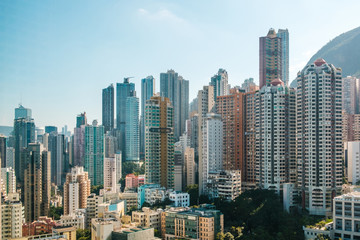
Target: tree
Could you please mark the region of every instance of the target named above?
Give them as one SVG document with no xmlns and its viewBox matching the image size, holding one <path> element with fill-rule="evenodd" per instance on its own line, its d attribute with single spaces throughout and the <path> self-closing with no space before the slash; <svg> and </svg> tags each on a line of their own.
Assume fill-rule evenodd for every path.
<svg viewBox="0 0 360 240">
<path fill-rule="evenodd" d="M 76 232 L 76 239 L 81 240 L 90 240 L 91 238 L 91 231 L 88 229 L 78 229 Z"/>
<path fill-rule="evenodd" d="M 190 200 L 190 206 L 193 206 L 198 204 L 199 195 L 199 191 L 198 186 L 197 184 L 192 184 L 194 185 L 188 185 L 186 186 L 186 190 L 185 190 L 188 194 L 189 192 Z"/>
<path fill-rule="evenodd" d="M 318 234 L 316 238 L 313 240 L 331 240 L 331 238 L 327 235 L 322 234 Z"/>
<path fill-rule="evenodd" d="M 94 194 L 99 195 L 100 191 L 100 189 L 103 189 L 103 185 L 92 185 L 91 188 L 91 193 L 96 193 Z"/>
<path fill-rule="evenodd" d="M 57 207 L 51 206 L 50 209 L 49 213 L 49 217 L 53 218 L 55 220 L 59 220 L 61 215 L 63 214 L 63 207 Z"/>
</svg>

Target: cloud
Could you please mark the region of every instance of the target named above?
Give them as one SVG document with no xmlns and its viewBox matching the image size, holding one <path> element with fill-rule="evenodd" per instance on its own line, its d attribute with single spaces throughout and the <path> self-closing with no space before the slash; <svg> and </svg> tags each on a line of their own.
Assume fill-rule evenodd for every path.
<svg viewBox="0 0 360 240">
<path fill-rule="evenodd" d="M 162 9 L 156 12 L 149 12 L 148 10 L 141 8 L 137 11 L 139 15 L 144 17 L 148 19 L 148 20 L 157 21 L 165 21 L 175 23 L 184 23 L 186 22 L 183 18 L 179 17 L 169 10 L 167 9 Z"/>
</svg>

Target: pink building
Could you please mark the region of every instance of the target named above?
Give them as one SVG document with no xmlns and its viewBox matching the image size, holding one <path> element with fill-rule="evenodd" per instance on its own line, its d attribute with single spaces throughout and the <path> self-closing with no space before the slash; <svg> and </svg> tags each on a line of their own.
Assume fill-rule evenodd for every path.
<svg viewBox="0 0 360 240">
<path fill-rule="evenodd" d="M 125 178 L 125 188 L 137 188 L 139 186 L 143 185 L 145 180 L 145 176 L 143 175 L 135 176 L 137 175 L 131 174 L 127 174 Z"/>
</svg>

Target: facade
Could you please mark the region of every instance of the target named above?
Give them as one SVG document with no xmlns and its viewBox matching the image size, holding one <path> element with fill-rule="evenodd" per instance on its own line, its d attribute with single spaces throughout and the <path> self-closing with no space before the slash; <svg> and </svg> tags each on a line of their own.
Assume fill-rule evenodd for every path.
<svg viewBox="0 0 360 240">
<path fill-rule="evenodd" d="M 358 185 L 358 183 L 360 179 L 360 141 L 355 141 L 357 142 L 346 142 L 347 148 L 345 159 L 347 160 L 347 172 L 348 182 L 354 185 Z"/>
<path fill-rule="evenodd" d="M 23 196 L 25 209 L 25 221 L 28 223 L 32 222 L 36 220 L 41 216 L 47 216 L 49 211 L 51 183 L 50 178 L 50 164 L 51 154 L 43 148 L 42 144 L 30 143 L 23 155 L 25 163 Z"/>
<path fill-rule="evenodd" d="M 141 227 L 129 227 L 127 228 L 123 228 L 119 231 L 114 231 L 112 234 L 112 239 L 115 240 L 141 240 L 145 239 L 150 240 L 155 240 L 159 238 L 154 237 L 154 230 L 153 228 Z"/>
<path fill-rule="evenodd" d="M 281 76 L 285 86 L 289 86 L 289 34 L 288 29 L 278 29 L 278 31 L 277 35 L 281 40 L 281 56 L 282 56 L 281 60 L 282 72 Z"/>
<path fill-rule="evenodd" d="M 265 86 L 257 93 L 256 102 L 256 161 L 259 165 L 258 184 L 260 188 L 274 190 L 279 194 L 284 183 L 296 183 L 296 114 L 295 91 L 286 86 L 279 78 L 272 81 L 270 86 Z"/>
<path fill-rule="evenodd" d="M 88 173 L 84 171 L 83 167 L 77 167 L 72 168 L 70 173 L 66 174 L 66 180 L 64 184 L 64 215 L 74 214 L 78 209 L 83 209 L 87 207 L 87 198 L 90 194 L 91 187 L 90 180 L 88 177 Z"/>
<path fill-rule="evenodd" d="M 195 157 L 194 148 L 187 147 L 185 150 L 184 154 L 185 172 L 186 186 L 195 184 L 196 166 L 195 161 Z"/>
<path fill-rule="evenodd" d="M 24 183 L 24 178 L 25 162 L 21 161 L 22 157 L 22 153 L 23 153 L 25 148 L 27 148 L 29 143 L 34 143 L 35 141 L 35 127 L 34 120 L 29 118 L 16 118 L 14 121 L 14 125 L 15 147 L 15 164 L 14 168 L 15 170 L 15 174 L 17 178 L 17 181 L 22 187 Z M 17 115 L 16 112 L 15 115 Z"/>
<path fill-rule="evenodd" d="M 158 184 L 144 184 L 146 185 L 139 186 L 137 193 L 137 204 L 138 202 L 137 208 L 140 209 L 141 209 L 142 205 L 145 203 L 146 199 L 146 193 L 147 191 L 149 196 L 149 190 L 146 189 L 159 189 L 162 187 Z"/>
<path fill-rule="evenodd" d="M 254 79 L 252 78 L 247 78 L 249 79 L 245 79 L 243 84 L 241 86 L 241 90 L 242 88 L 245 92 L 246 93 L 255 91 L 259 90 L 259 88 L 254 81 Z"/>
<path fill-rule="evenodd" d="M 211 76 L 210 86 L 211 84 L 214 88 L 214 99 L 217 100 L 217 97 L 220 96 L 224 96 L 229 94 L 229 90 L 228 77 L 227 71 L 224 69 L 219 69 L 217 74 L 215 74 L 212 78 Z"/>
<path fill-rule="evenodd" d="M 350 193 L 335 197 L 333 200 L 333 212 L 334 234 L 334 238 L 332 238 L 336 240 L 343 239 L 360 239 L 360 192 L 352 192 Z"/>
<path fill-rule="evenodd" d="M 76 119 L 76 126 L 74 129 L 73 146 L 74 150 L 73 155 L 73 165 L 76 166 L 84 166 L 85 160 L 85 128 L 87 124 L 86 112 L 79 114 Z"/>
<path fill-rule="evenodd" d="M 54 220 L 46 216 L 41 216 L 37 218 L 37 219 L 30 223 L 24 223 L 22 227 L 23 237 L 30 236 L 39 235 L 41 234 L 52 233 L 52 228 L 55 227 L 56 223 Z"/>
<path fill-rule="evenodd" d="M 141 211 L 133 211 L 132 214 L 132 222 L 133 222 L 137 225 L 143 227 L 147 227 L 157 229 L 159 232 L 161 229 L 161 213 L 164 211 L 161 209 L 153 210 L 149 209 L 151 208 L 143 207 Z"/>
<path fill-rule="evenodd" d="M 145 109 L 146 101 L 150 99 L 154 94 L 155 90 L 155 80 L 153 76 L 149 76 L 147 77 L 142 79 L 141 82 L 141 104 L 140 131 L 140 153 L 141 157 L 139 158 L 143 159 L 144 158 L 145 150 Z"/>
<path fill-rule="evenodd" d="M 168 98 L 170 102 L 173 107 L 174 117 L 173 115 L 174 136 L 176 140 L 180 137 L 185 130 L 185 122 L 188 118 L 189 114 L 189 81 L 182 78 L 178 73 L 173 70 L 169 70 L 165 73 L 160 73 L 160 96 Z"/>
<path fill-rule="evenodd" d="M 7 147 L 6 138 L 4 135 L 0 134 L 0 157 L 1 165 L 2 167 L 6 167 L 6 151 Z"/>
<path fill-rule="evenodd" d="M 282 64 L 283 60 L 282 51 L 282 40 L 277 34 L 275 30 L 271 28 L 266 36 L 262 37 L 261 36 L 259 40 L 260 50 L 259 58 L 260 62 L 259 84 L 260 90 L 264 85 L 269 85 L 272 80 L 278 78 L 282 79 L 282 68 L 283 70 Z"/>
<path fill-rule="evenodd" d="M 72 226 L 76 228 L 77 229 L 85 229 L 86 223 L 86 210 L 84 209 L 79 209 L 75 211 L 75 212 L 68 215 L 62 215 L 59 220 L 58 223 L 63 226 Z"/>
<path fill-rule="evenodd" d="M 245 108 L 245 162 L 244 171 L 242 171 L 244 181 L 242 182 L 242 186 L 246 189 L 252 189 L 256 187 L 256 177 L 259 172 L 258 165 L 256 161 L 256 113 L 255 115 L 256 109 L 256 92 L 254 91 L 252 92 L 247 92 L 245 95 L 245 100 L 244 104 Z"/>
<path fill-rule="evenodd" d="M 360 141 L 360 114 L 350 114 L 346 113 L 343 109 L 342 119 L 343 129 L 343 140 L 344 142 L 351 141 Z"/>
<path fill-rule="evenodd" d="M 127 161 L 133 161 L 137 162 L 140 160 L 139 155 L 139 149 L 140 145 L 139 138 L 139 99 L 134 95 L 126 98 L 126 121 L 125 128 L 126 126 L 125 135 L 126 138 L 125 143 L 126 141 L 125 148 L 125 156 L 124 160 Z"/>
<path fill-rule="evenodd" d="M 127 98 L 130 97 L 135 96 L 135 85 L 136 84 L 128 82 L 130 78 L 124 78 L 124 82 L 122 83 L 117 83 L 116 86 L 117 87 L 116 94 L 116 127 L 119 133 L 118 138 L 120 150 L 125 160 L 126 152 L 125 150 L 126 146 L 126 121 L 127 117 L 126 104 Z"/>
<path fill-rule="evenodd" d="M 6 195 L 14 193 L 16 193 L 16 180 L 15 171 L 13 168 L 9 167 L 5 168 L 1 168 L 1 175 L 3 194 Z"/>
<path fill-rule="evenodd" d="M 145 182 L 159 184 L 164 187 L 169 188 L 174 188 L 174 144 L 173 111 L 174 111 L 169 99 L 162 97 L 156 96 L 149 99 L 146 104 L 145 115 Z"/>
<path fill-rule="evenodd" d="M 112 84 L 106 88 L 105 87 L 102 91 L 102 124 L 104 127 L 104 132 L 110 131 L 115 128 L 114 127 L 114 88 Z"/>
<path fill-rule="evenodd" d="M 203 175 L 202 173 L 206 172 L 206 169 L 203 167 L 207 165 L 207 164 L 203 158 L 203 151 L 206 149 L 203 149 L 204 144 L 203 143 L 203 130 L 205 127 L 206 120 L 207 114 L 214 111 L 215 106 L 214 93 L 213 86 L 209 85 L 210 86 L 204 86 L 203 89 L 198 91 L 198 118 L 197 116 L 198 122 L 198 154 L 199 158 L 198 162 L 199 166 L 199 193 L 202 194 L 204 190 L 203 188 L 203 184 L 206 180 Z"/>
<path fill-rule="evenodd" d="M 32 117 L 32 110 L 30 108 L 26 108 L 24 107 L 20 104 L 18 108 L 15 108 L 15 120 L 20 118 L 31 119 Z"/>
<path fill-rule="evenodd" d="M 213 199 L 216 198 L 222 198 L 228 201 L 232 201 L 236 198 L 241 194 L 241 171 L 239 170 L 221 170 L 223 171 L 214 172 L 209 174 L 209 179 L 207 183 L 208 192 L 208 196 Z"/>
<path fill-rule="evenodd" d="M 49 133 L 48 138 L 48 149 L 51 153 L 51 182 L 57 185 L 58 186 L 62 186 L 63 182 L 64 182 L 66 173 L 66 168 L 67 170 L 69 165 L 68 163 L 66 155 L 66 146 L 65 139 L 64 135 L 60 134 L 57 133 L 57 131 L 53 131 Z"/>
<path fill-rule="evenodd" d="M 244 117 L 244 98 L 245 94 L 234 88 L 230 90 L 230 95 L 222 96 L 217 97 L 216 101 L 216 105 L 217 113 L 221 115 L 223 126 L 223 165 L 224 169 L 231 170 L 241 170 L 243 176 L 245 176 L 244 172 L 245 168 L 245 157 L 244 130 L 245 126 Z"/>
<path fill-rule="evenodd" d="M 215 172 L 219 171 L 223 169 L 223 142 L 218 140 L 223 138 L 223 125 L 221 115 L 213 113 L 208 113 L 205 120 L 204 126 L 202 130 L 202 138 L 203 136 L 202 145 L 202 154 L 201 171 L 199 171 L 199 176 L 201 176 L 201 181 L 199 181 L 199 189 L 202 189 L 201 195 L 207 193 L 206 185 L 208 180 L 208 176 L 210 172 Z"/>
<path fill-rule="evenodd" d="M 137 176 L 133 174 L 127 174 L 125 178 L 125 188 L 131 189 L 132 188 L 136 188 L 144 184 L 145 177 L 146 176 L 142 175 Z"/>
<path fill-rule="evenodd" d="M 344 78 L 343 77 L 342 88 L 342 109 L 348 114 L 355 114 L 356 111 L 358 107 L 359 103 L 357 100 L 359 93 L 357 93 L 357 87 L 360 87 L 360 79 L 358 79 L 354 77 L 349 76 Z"/>
<path fill-rule="evenodd" d="M 98 196 L 94 194 L 89 194 L 91 195 L 87 198 L 86 213 L 86 228 L 90 228 L 91 226 L 91 221 L 93 218 L 97 218 L 99 213 L 99 205 L 103 203 L 103 198 L 102 196 Z"/>
<path fill-rule="evenodd" d="M 94 240 L 108 240 L 112 239 L 112 232 L 121 229 L 121 222 L 119 219 L 111 218 L 93 218 L 91 222 L 91 239 Z"/>
<path fill-rule="evenodd" d="M 174 201 L 173 206 L 176 207 L 189 207 L 190 205 L 190 197 L 189 193 L 187 193 L 179 191 L 174 191 L 169 193 L 169 198 L 173 203 Z"/>
<path fill-rule="evenodd" d="M 208 206 L 204 206 L 200 208 L 193 208 L 188 210 L 182 209 L 172 209 L 164 211 L 162 214 L 161 222 L 162 228 L 163 239 L 193 239 L 212 240 L 216 238 L 217 233 L 222 232 L 224 227 L 223 218 L 223 214 L 218 210 L 206 208 Z"/>
<path fill-rule="evenodd" d="M 105 158 L 104 161 L 104 189 L 109 190 L 112 192 L 116 192 L 120 190 L 119 180 L 121 177 L 122 176 L 118 176 L 117 166 L 121 164 L 121 161 L 120 164 L 115 161 L 120 159 L 115 157 L 113 158 Z"/>
<path fill-rule="evenodd" d="M 331 200 L 341 188 L 342 180 L 342 159 L 343 155 L 342 132 L 342 103 L 341 99 L 342 95 L 342 84 L 341 69 L 335 67 L 331 64 L 326 63 L 323 59 L 319 59 L 304 68 L 297 76 L 297 142 L 298 182 L 301 192 L 303 208 L 306 208 L 310 214 L 321 215 L 329 214 L 331 211 Z"/>
<path fill-rule="evenodd" d="M 8 167 L 12 167 L 14 170 L 15 164 L 15 151 L 13 147 L 7 147 L 6 150 L 6 165 L 4 166 Z"/>
<path fill-rule="evenodd" d="M 17 199 L 18 200 L 9 200 L 2 203 L 1 208 L 1 227 L 2 231 L 1 235 L 2 239 L 4 239 L 17 238 L 22 237 L 22 227 L 24 215 L 24 210 L 21 202 Z"/>
<path fill-rule="evenodd" d="M 88 174 L 92 185 L 102 185 L 104 178 L 103 174 L 104 174 L 104 126 L 98 126 L 96 120 L 94 120 L 92 125 L 85 126 L 85 160 L 84 169 Z"/>
</svg>

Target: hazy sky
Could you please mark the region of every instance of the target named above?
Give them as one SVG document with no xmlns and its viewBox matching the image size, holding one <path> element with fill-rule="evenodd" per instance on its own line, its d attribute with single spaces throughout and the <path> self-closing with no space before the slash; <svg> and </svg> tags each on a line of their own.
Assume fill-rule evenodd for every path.
<svg viewBox="0 0 360 240">
<path fill-rule="evenodd" d="M 360 26 L 360 1 L 319 0 L 315 1 L 275 1 L 255 0 L 249 1 L 231 0 L 211 1 L 207 0 L 157 1 L 146 0 L 142 1 L 69 1 L 32 1 L 0 0 L 0 125 L 13 126 L 14 110 L 20 102 L 33 110 L 36 126 L 54 125 L 61 127 L 66 124 L 72 129 L 75 124 L 76 114 L 86 110 L 90 122 L 94 119 L 101 121 L 101 91 L 111 83 L 122 82 L 124 77 L 133 75 L 138 97 L 140 94 L 140 79 L 152 74 L 156 79 L 156 89 L 159 90 L 159 74 L 172 68 L 190 82 L 190 102 L 196 95 L 198 90 L 208 83 L 211 77 L 220 68 L 225 68 L 228 72 L 230 85 L 240 85 L 246 77 L 254 77 L 258 82 L 259 74 L 259 37 L 267 34 L 269 28 L 288 28 L 290 33 L 290 81 L 295 78 L 297 71 L 301 70 L 312 55 L 330 40 L 340 34 Z"/>
</svg>

